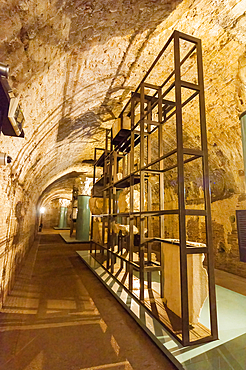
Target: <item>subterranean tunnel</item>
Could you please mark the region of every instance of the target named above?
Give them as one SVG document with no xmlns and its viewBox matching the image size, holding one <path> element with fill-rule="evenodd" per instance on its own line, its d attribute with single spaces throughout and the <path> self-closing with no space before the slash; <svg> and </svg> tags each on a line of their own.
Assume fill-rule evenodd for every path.
<svg viewBox="0 0 246 370">
<path fill-rule="evenodd" d="M 244 295 L 246 274 L 245 214 L 246 206 L 245 180 L 246 150 L 245 142 L 246 104 L 246 0 L 86 0 L 0 0 L 0 123 L 1 127 L 0 144 L 0 303 L 1 315 L 14 315 L 21 307 L 13 301 L 24 272 L 30 277 L 47 273 L 44 266 L 38 270 L 30 261 L 31 256 L 38 264 L 43 257 L 48 270 L 62 268 L 52 262 L 58 256 L 52 246 L 58 244 L 75 268 L 71 281 L 79 279 L 79 263 L 75 245 L 71 243 L 63 251 L 58 234 L 61 228 L 71 238 L 81 240 L 79 213 L 79 196 L 91 197 L 89 203 L 88 221 L 87 235 L 82 249 L 88 249 L 91 237 L 99 247 L 97 259 L 112 274 L 117 275 L 112 266 L 119 259 L 123 268 L 122 255 L 129 253 L 133 268 L 139 269 L 140 280 L 146 278 L 140 266 L 151 281 L 151 257 L 156 267 L 163 257 L 163 239 L 176 240 L 184 238 L 192 244 L 206 245 L 210 232 L 211 249 L 199 261 L 204 274 L 210 271 L 209 258 L 212 254 L 216 285 L 223 281 L 224 272 L 233 279 L 227 288 Z M 189 51 L 189 39 L 180 41 L 180 51 L 174 44 L 175 56 L 169 49 L 157 60 L 158 55 L 174 31 L 202 41 L 203 75 L 199 74 L 198 46 Z M 56 368 L 54 358 L 43 367 L 40 351 L 34 363 L 13 364 L 9 356 L 0 361 L 0 368 L 24 370 Z M 179 136 L 177 122 L 183 113 L 182 139 L 185 150 L 182 157 L 185 161 L 183 179 L 175 165 L 181 158 L 174 149 Z M 184 326 L 176 330 L 168 328 L 182 344 L 188 344 L 192 335 L 188 322 L 191 316 L 181 303 L 182 309 L 174 311 L 176 316 L 187 317 L 188 338 L 184 336 Z M 145 369 L 172 368 L 173 364 L 139 365 L 125 361 L 118 362 L 118 369 Z M 60 365 L 59 369 L 112 369 L 93 362 Z M 206 123 L 207 169 L 204 181 L 203 160 L 205 151 L 200 134 L 200 120 Z M 181 84 L 181 102 L 178 110 L 178 73 L 189 82 Z M 136 275 L 129 268 L 129 278 L 125 276 L 131 295 Z M 200 116 L 197 108 L 203 99 L 201 77 L 204 82 L 205 110 Z M 184 224 L 180 221 L 184 212 L 175 214 L 174 210 L 182 208 L 182 201 L 186 207 Z M 143 240 L 154 240 L 151 249 L 143 250 Z M 184 298 L 185 278 L 181 270 L 181 294 Z M 133 260 L 140 244 L 139 265 L 135 266 Z M 4 344 L 9 339 L 0 323 L 0 343 L 2 331 Z M 112 256 L 107 259 L 103 249 L 110 245 Z M 209 207 L 211 228 L 207 227 L 207 203 L 209 199 Z M 95 216 L 94 237 L 90 222 L 91 214 Z M 149 72 L 146 85 L 139 85 Z M 145 302 L 140 286 L 139 301 Z M 178 72 L 176 67 L 188 52 Z M 65 262 L 64 275 L 71 268 Z M 96 295 L 93 303 L 90 309 L 96 310 Z M 165 91 L 161 82 L 170 83 Z M 57 309 L 50 304 L 50 315 Z M 98 189 L 91 187 L 100 180 Z M 240 279 L 242 290 L 236 287 Z M 112 348 L 117 352 L 117 340 Z M 183 364 L 181 368 L 194 369 Z M 72 309 L 67 302 L 67 311 Z M 112 216 L 101 216 L 107 212 Z"/>
</svg>

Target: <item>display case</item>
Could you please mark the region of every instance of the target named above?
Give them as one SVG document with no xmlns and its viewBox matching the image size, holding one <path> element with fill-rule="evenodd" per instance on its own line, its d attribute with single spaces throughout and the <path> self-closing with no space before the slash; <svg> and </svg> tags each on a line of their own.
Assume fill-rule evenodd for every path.
<svg viewBox="0 0 246 370">
<path fill-rule="evenodd" d="M 106 132 L 105 148 L 101 150 L 101 156 L 97 160 L 95 150 L 95 160 L 91 232 L 91 255 L 138 299 L 183 345 L 204 343 L 218 338 L 214 275 L 207 145 L 201 40 L 174 30 L 172 35 L 129 100 L 110 132 Z M 192 222 L 198 222 L 204 225 L 204 231 L 201 240 L 189 240 L 187 225 Z M 199 320 L 202 309 L 206 311 L 209 323 L 206 327 Z M 197 185 L 197 199 L 189 199 L 190 190 L 195 181 Z M 98 168 L 103 168 L 102 175 L 96 182 Z"/>
</svg>

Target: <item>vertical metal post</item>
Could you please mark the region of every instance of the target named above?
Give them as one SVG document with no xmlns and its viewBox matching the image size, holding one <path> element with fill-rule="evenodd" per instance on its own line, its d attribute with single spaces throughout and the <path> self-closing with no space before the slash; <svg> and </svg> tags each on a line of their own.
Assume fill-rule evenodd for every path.
<svg viewBox="0 0 246 370">
<path fill-rule="evenodd" d="M 212 227 L 211 210 L 210 187 L 209 179 L 208 156 L 206 124 L 205 102 L 204 89 L 203 69 L 202 56 L 201 40 L 197 40 L 197 60 L 198 80 L 198 84 L 200 89 L 199 96 L 200 124 L 201 136 L 201 142 L 203 155 L 202 159 L 203 163 L 203 181 L 205 202 L 206 218 L 205 216 L 206 230 L 206 242 L 208 250 L 207 256 L 208 272 L 209 296 L 210 311 L 211 331 L 211 336 L 215 339 L 219 338 L 218 337 L 217 311 L 216 306 L 215 284 L 214 269 L 213 245 L 212 240 Z"/>
<path fill-rule="evenodd" d="M 94 218 L 92 214 L 91 218 L 90 231 L 90 253 L 92 253 L 93 245 L 93 230 Z M 94 197 L 94 187 L 96 176 L 96 153 L 97 149 L 95 147 L 94 152 L 94 158 L 93 175 L 93 189 L 92 194 Z M 72 223 L 72 218 L 71 221 Z M 73 204 L 72 205 L 73 207 Z"/>
<path fill-rule="evenodd" d="M 142 169 L 144 166 L 144 118 L 143 120 L 144 114 L 144 96 L 145 98 L 144 84 L 141 84 L 140 89 L 140 249 L 139 253 L 140 267 L 140 300 L 143 301 L 144 299 L 144 251 L 145 247 L 144 240 L 144 224 L 145 220 L 142 212 L 144 212 L 144 207 L 145 185 L 145 173 Z"/>
<path fill-rule="evenodd" d="M 150 135 L 151 130 L 151 126 L 149 123 L 147 126 L 147 156 L 147 164 L 151 163 L 151 149 L 152 151 L 151 142 L 151 133 Z M 148 211 L 152 211 L 152 185 L 150 181 L 149 182 L 149 177 L 147 177 L 147 209 Z M 147 220 L 147 222 L 148 238 L 154 237 L 153 236 L 152 221 L 152 217 L 148 215 Z M 152 120 L 151 101 L 148 101 L 147 108 L 149 112 L 147 116 L 147 119 L 151 121 Z M 151 289 L 152 285 L 152 273 L 147 271 L 148 289 Z M 147 246 L 148 257 L 148 261 L 151 261 L 151 251 L 152 253 L 151 243 L 148 243 Z"/>
<path fill-rule="evenodd" d="M 133 232 L 134 220 L 134 216 L 132 215 L 134 208 L 134 178 L 132 174 L 134 171 L 134 133 L 133 129 L 135 122 L 135 99 L 133 94 L 132 93 L 131 102 L 131 134 L 130 155 L 130 159 L 128 155 L 128 157 L 130 160 L 130 218 L 129 223 L 130 221 L 129 230 L 130 235 L 129 256 L 129 262 L 128 266 L 129 276 L 129 290 L 132 291 L 133 289 L 133 266 L 131 263 L 133 260 L 134 238 Z"/>
<path fill-rule="evenodd" d="M 163 143 L 163 125 L 161 124 L 162 120 L 162 91 L 161 86 L 158 90 L 158 124 L 159 122 L 158 131 L 158 152 L 159 158 L 163 156 L 164 152 Z M 160 206 L 160 210 L 164 210 L 164 173 L 162 172 L 164 168 L 164 164 L 162 159 L 159 163 L 159 168 L 160 172 L 159 179 L 159 192 Z M 164 252 L 164 243 L 161 243 L 161 253 L 160 257 L 161 263 L 160 282 L 161 292 L 161 297 L 164 298 L 164 257 L 165 259 Z M 160 225 L 160 236 L 163 240 L 165 236 L 164 221 L 164 215 L 162 215 L 161 214 L 159 223 Z"/>
<path fill-rule="evenodd" d="M 117 217 L 115 215 L 117 211 L 117 200 L 116 189 L 113 184 L 117 181 L 118 164 L 117 157 L 117 153 L 118 152 L 114 151 L 112 160 L 113 162 L 113 166 L 112 177 L 111 175 L 112 181 L 111 186 L 109 190 L 112 192 L 112 199 L 113 205 L 112 209 L 113 217 L 111 215 L 110 221 L 109 219 L 111 231 L 111 251 L 115 252 L 114 251 L 114 250 L 116 243 L 116 235 L 112 227 L 112 223 L 117 221 Z M 114 254 L 111 254 L 111 258 L 112 262 L 111 264 L 112 274 L 114 271 L 114 265 L 116 261 L 116 258 Z"/>
<path fill-rule="evenodd" d="M 246 111 L 245 111 L 240 115 L 239 120 L 240 118 L 241 132 L 242 147 L 243 153 L 244 171 L 245 181 L 245 185 L 246 183 Z"/>
<path fill-rule="evenodd" d="M 124 155 L 123 158 L 123 165 L 122 163 L 123 168 L 123 172 L 122 176 L 123 178 L 127 176 L 126 161 L 126 155 Z"/>
<path fill-rule="evenodd" d="M 105 190 L 109 176 L 108 171 L 108 162 L 107 141 L 107 130 L 106 133 L 106 138 L 104 156 L 104 164 L 103 183 L 104 181 L 103 190 L 103 207 L 102 228 L 102 241 L 103 247 L 105 247 L 105 240 L 106 222 L 106 218 L 108 222 L 108 216 L 104 216 L 109 213 L 110 209 L 107 209 L 107 191 Z M 108 235 L 107 233 L 107 237 L 108 239 L 107 242 L 107 249 L 106 253 L 107 257 L 106 266 L 108 270 L 110 266 L 110 254 L 108 246 L 109 237 L 109 229 L 107 224 Z M 110 205 L 110 192 L 109 190 L 108 202 Z M 104 248 L 101 248 L 101 253 L 104 254 Z"/>
<path fill-rule="evenodd" d="M 244 169 L 245 183 L 246 185 L 246 111 L 244 111 L 240 116 L 241 131 L 242 145 L 243 153 Z"/>
<path fill-rule="evenodd" d="M 176 125 L 177 147 L 178 182 L 179 220 L 179 229 L 180 251 L 180 267 L 181 289 L 181 304 L 182 326 L 182 338 L 184 345 L 189 344 L 189 318 L 188 295 L 187 263 L 186 246 L 186 219 L 185 215 L 184 180 L 183 146 L 183 138 L 182 115 L 182 98 L 181 83 L 180 60 L 180 40 L 178 31 L 174 31 L 174 53 L 175 75 L 175 90 L 176 112 Z"/>
<path fill-rule="evenodd" d="M 112 164 L 113 160 L 111 153 L 108 156 L 108 164 L 109 168 L 108 169 L 109 185 L 110 185 L 107 191 L 108 191 L 108 202 L 109 200 L 108 209 L 107 221 L 108 229 L 108 235 L 107 248 L 109 253 L 110 259 L 110 265 L 111 273 L 115 272 L 114 271 L 114 257 L 112 253 L 112 226 L 111 222 L 112 218 L 112 211 L 113 193 L 112 182 L 113 172 L 113 168 Z"/>
</svg>

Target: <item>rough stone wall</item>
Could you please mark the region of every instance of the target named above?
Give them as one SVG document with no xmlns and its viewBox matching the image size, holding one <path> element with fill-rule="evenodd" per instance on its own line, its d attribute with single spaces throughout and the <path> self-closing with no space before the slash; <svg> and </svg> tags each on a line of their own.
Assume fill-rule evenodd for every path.
<svg viewBox="0 0 246 370">
<path fill-rule="evenodd" d="M 36 217 L 36 208 L 31 199 L 26 196 L 23 193 L 21 186 L 11 181 L 10 171 L 10 167 L 3 168 L 2 166 L 0 176 L 0 182 L 1 186 L 0 197 L 1 210 L 0 219 L 0 230 L 1 234 L 0 243 L 0 268 L 1 290 L 1 302 L 3 302 L 6 295 L 10 290 L 12 286 L 14 277 L 29 247 L 34 242 L 34 237 Z"/>
<path fill-rule="evenodd" d="M 48 229 L 53 228 L 58 226 L 59 220 L 60 206 L 59 199 L 54 199 L 47 204 L 45 208 L 45 212 L 42 217 L 43 230 L 44 229 Z"/>
<path fill-rule="evenodd" d="M 76 172 L 91 174 L 91 167 L 82 164 L 82 160 L 92 158 L 94 146 L 102 147 L 106 127 L 110 127 L 129 97 L 130 91 L 134 90 L 171 33 L 175 29 L 191 34 L 202 39 L 203 47 L 209 155 L 213 201 L 213 212 L 215 249 L 226 250 L 216 254 L 216 266 L 241 274 L 245 266 L 238 262 L 236 234 L 228 218 L 235 215 L 235 209 L 245 208 L 243 197 L 245 190 L 242 173 L 243 169 L 240 127 L 237 115 L 246 109 L 245 75 L 245 57 L 246 31 L 245 0 L 216 0 L 150 1 L 120 0 L 116 1 L 42 0 L 0 0 L 1 29 L 0 36 L 0 61 L 11 65 L 10 83 L 20 97 L 26 118 L 25 139 L 0 136 L 0 150 L 12 155 L 13 165 L 0 168 L 1 203 L 0 228 L 0 255 L 2 296 L 6 293 L 14 272 L 33 238 L 36 218 L 36 206 L 46 188 L 64 175 Z M 187 131 L 187 138 L 192 138 L 192 110 L 188 115 L 191 129 Z M 169 65 L 161 65 L 163 70 Z"/>
<path fill-rule="evenodd" d="M 50 228 L 57 227 L 59 222 L 61 204 L 60 203 L 60 199 L 65 199 L 71 201 L 72 197 L 73 186 L 76 186 L 79 180 L 81 180 L 81 174 L 77 172 L 73 172 L 64 176 L 57 180 L 53 183 L 48 186 L 41 195 L 38 202 L 38 209 L 40 210 L 41 206 L 45 208 L 45 212 L 42 218 L 43 228 Z M 70 219 L 69 217 L 71 213 L 71 202 L 68 206 L 67 222 L 69 226 Z"/>
</svg>

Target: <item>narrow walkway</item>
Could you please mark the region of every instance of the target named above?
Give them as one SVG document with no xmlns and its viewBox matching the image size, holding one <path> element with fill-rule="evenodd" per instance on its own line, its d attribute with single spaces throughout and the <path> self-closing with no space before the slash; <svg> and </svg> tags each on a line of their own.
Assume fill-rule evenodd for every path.
<svg viewBox="0 0 246 370">
<path fill-rule="evenodd" d="M 10 294 L 0 314 L 0 370 L 159 370 L 174 370 L 175 368 L 115 299 L 83 263 L 75 251 L 87 247 L 84 245 L 66 244 L 59 235 L 44 231 L 40 236 L 40 241 L 33 246 Z"/>
<path fill-rule="evenodd" d="M 241 277 L 224 271 L 215 269 L 215 284 L 235 292 L 246 296 L 246 278 Z"/>
</svg>

